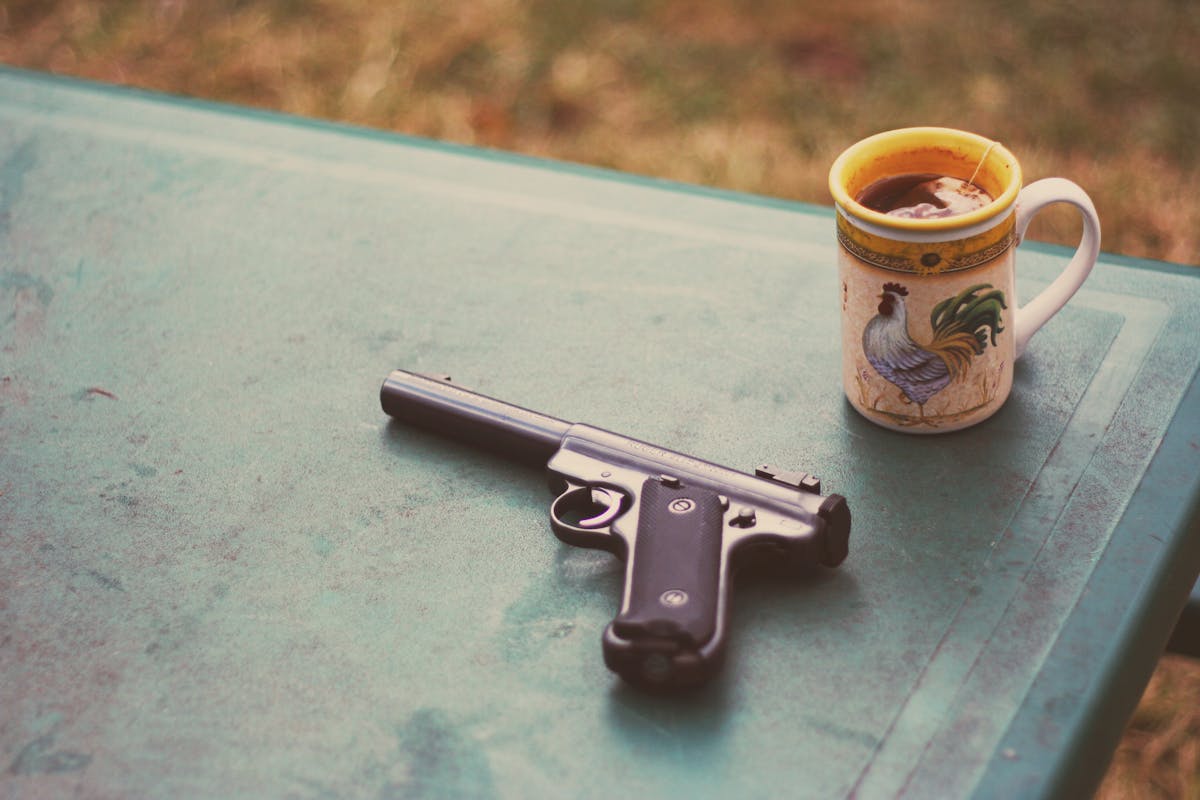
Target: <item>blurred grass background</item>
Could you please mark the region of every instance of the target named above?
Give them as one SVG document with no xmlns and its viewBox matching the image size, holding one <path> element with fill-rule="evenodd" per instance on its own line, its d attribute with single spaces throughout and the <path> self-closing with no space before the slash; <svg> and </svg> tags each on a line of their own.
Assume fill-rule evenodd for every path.
<svg viewBox="0 0 1200 800">
<path fill-rule="evenodd" d="M 921 123 L 970 129 L 1004 142 L 1022 159 L 1027 181 L 1056 174 L 1071 178 L 1091 192 L 1104 225 L 1103 248 L 1112 253 L 1200 264 L 1200 10 L 1192 0 L 1145 0 L 1135 5 L 1108 0 L 964 0 L 954 3 L 872 0 L 841 4 L 814 0 L 317 0 L 0 0 L 0 63 L 345 122 L 777 197 L 829 204 L 825 183 L 829 163 L 848 143 L 881 130 Z M 1200 664 L 1168 655 L 1161 662 L 1100 790 L 1101 798 L 1200 798 Z M 1030 238 L 1074 245 L 1080 226 L 1069 209 L 1052 209 L 1033 223 Z"/>
</svg>

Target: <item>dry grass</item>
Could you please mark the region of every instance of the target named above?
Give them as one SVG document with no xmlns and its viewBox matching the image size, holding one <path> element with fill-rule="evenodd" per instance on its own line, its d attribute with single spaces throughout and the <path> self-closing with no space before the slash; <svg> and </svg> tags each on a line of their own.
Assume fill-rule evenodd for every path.
<svg viewBox="0 0 1200 800">
<path fill-rule="evenodd" d="M 1161 659 L 1134 717 L 1129 724 L 1098 796 L 1111 800 L 1118 798 L 1144 798 L 1156 800 L 1200 800 L 1200 666 L 1195 659 L 1171 655 Z"/>
<path fill-rule="evenodd" d="M 855 4 L 788 0 L 411 0 L 378 4 L 360 0 L 109 0 L 0 0 L 0 62 L 312 116 L 780 197 L 828 204 L 825 173 L 840 148 L 870 132 L 913 124 L 943 124 L 975 130 L 1002 140 L 1022 158 L 1028 180 L 1055 174 L 1075 179 L 1093 195 L 1105 226 L 1105 250 L 1186 263 L 1200 263 L 1200 101 L 1200 16 L 1187 0 L 1148 0 L 1135 6 L 1110 0 L 968 0 L 950 5 L 901 0 L 861 0 Z M 1200 797 L 1200 666 L 1182 659 L 1164 658 L 1118 752 L 1101 797 Z M 1073 244 L 1079 225 L 1066 210 L 1043 214 L 1030 233 L 1035 238 Z"/>
</svg>

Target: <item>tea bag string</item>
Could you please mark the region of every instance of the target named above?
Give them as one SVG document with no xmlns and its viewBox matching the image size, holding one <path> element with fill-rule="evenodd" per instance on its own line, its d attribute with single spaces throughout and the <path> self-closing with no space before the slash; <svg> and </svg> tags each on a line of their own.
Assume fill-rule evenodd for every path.
<svg viewBox="0 0 1200 800">
<path fill-rule="evenodd" d="M 992 150 L 999 142 L 994 141 L 990 141 L 988 146 L 982 155 L 974 171 L 968 181 L 968 183 L 973 185 L 978 174 L 984 162 Z"/>
</svg>

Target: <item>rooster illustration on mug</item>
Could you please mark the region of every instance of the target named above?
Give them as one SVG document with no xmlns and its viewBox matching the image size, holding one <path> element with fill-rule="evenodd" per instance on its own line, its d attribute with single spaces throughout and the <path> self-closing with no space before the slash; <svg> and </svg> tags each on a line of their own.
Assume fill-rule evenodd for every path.
<svg viewBox="0 0 1200 800">
<path fill-rule="evenodd" d="M 963 379 L 975 357 L 981 355 L 989 344 L 996 347 L 996 337 L 1002 330 L 1002 311 L 1007 308 L 1003 293 L 989 284 L 975 284 L 934 306 L 931 313 L 932 339 L 925 343 L 917 343 L 909 333 L 905 299 L 908 295 L 908 289 L 899 283 L 884 283 L 877 314 L 866 325 L 862 339 L 863 351 L 868 361 L 881 376 L 900 389 L 905 402 L 916 404 L 923 419 L 925 403 L 950 384 Z"/>
</svg>

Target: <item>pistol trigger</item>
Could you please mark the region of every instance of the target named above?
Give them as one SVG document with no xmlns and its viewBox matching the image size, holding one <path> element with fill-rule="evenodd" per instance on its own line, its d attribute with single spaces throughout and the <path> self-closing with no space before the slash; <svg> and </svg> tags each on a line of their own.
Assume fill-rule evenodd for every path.
<svg viewBox="0 0 1200 800">
<path fill-rule="evenodd" d="M 610 524 L 626 510 L 627 505 L 626 496 L 620 490 L 598 486 L 580 485 L 568 482 L 567 487 L 551 505 L 550 512 L 552 527 L 559 538 L 573 545 L 588 547 L 609 547 L 603 543 L 610 537 Z"/>
<path fill-rule="evenodd" d="M 597 529 L 606 527 L 620 514 L 622 496 L 602 487 L 592 487 L 591 492 L 591 502 L 596 507 L 603 507 L 603 511 L 592 517 L 580 520 L 576 524 L 580 527 L 586 529 Z"/>
</svg>

